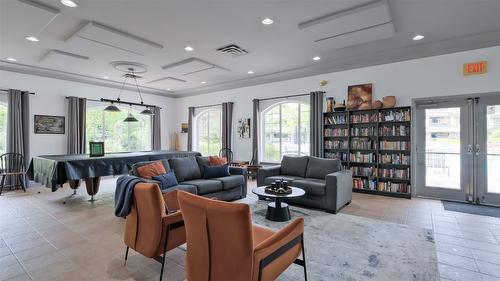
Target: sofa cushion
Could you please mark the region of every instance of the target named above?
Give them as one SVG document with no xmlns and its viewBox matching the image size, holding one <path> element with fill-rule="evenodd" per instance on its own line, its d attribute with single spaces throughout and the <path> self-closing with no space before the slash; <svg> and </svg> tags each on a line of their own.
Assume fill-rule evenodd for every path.
<svg viewBox="0 0 500 281">
<path fill-rule="evenodd" d="M 183 157 L 181 158 L 173 158 L 169 160 L 170 167 L 175 171 L 176 177 L 179 182 L 196 179 L 201 179 L 201 173 L 197 161 L 195 157 Z"/>
<path fill-rule="evenodd" d="M 296 176 L 301 177 L 305 177 L 306 171 L 307 166 L 309 157 L 307 156 L 299 157 L 283 156 L 283 158 L 281 162 L 281 174 L 284 175 Z"/>
<path fill-rule="evenodd" d="M 296 180 L 305 179 L 302 177 L 293 176 L 285 175 L 281 175 L 279 176 L 273 176 L 265 178 L 264 183 L 267 185 L 269 185 L 273 183 L 274 181 L 283 179 L 284 180 L 288 181 L 288 184 L 294 184 L 292 183 Z"/>
<path fill-rule="evenodd" d="M 174 186 L 177 186 L 178 184 L 175 174 L 173 170 L 170 170 L 170 171 L 163 175 L 155 176 L 152 177 L 152 179 L 161 182 L 161 190 L 165 190 Z"/>
<path fill-rule="evenodd" d="M 160 162 L 162 161 L 154 161 L 147 164 L 140 166 L 136 168 L 137 174 L 140 177 L 147 179 L 152 179 L 153 176 L 157 176 L 166 174 L 166 171 L 164 165 Z"/>
<path fill-rule="evenodd" d="M 223 189 L 226 190 L 234 188 L 240 186 L 244 185 L 245 181 L 245 179 L 243 175 L 232 175 L 228 176 L 215 178 L 212 178 L 212 180 L 217 180 L 221 181 L 223 185 Z"/>
<path fill-rule="evenodd" d="M 230 176 L 228 164 L 225 165 L 215 166 L 205 166 L 203 169 L 203 178 L 206 179 Z"/>
<path fill-rule="evenodd" d="M 188 192 L 193 194 L 197 194 L 197 187 L 193 185 L 183 184 L 179 184 L 177 185 L 172 187 L 167 190 L 167 191 L 180 190 Z M 164 190 L 163 192 L 165 192 Z"/>
<path fill-rule="evenodd" d="M 209 158 L 205 156 L 196 156 L 196 160 L 198 164 L 200 171 L 202 177 L 204 173 L 204 167 L 210 165 L 209 160 Z"/>
<path fill-rule="evenodd" d="M 143 161 L 135 163 L 132 165 L 132 169 L 131 174 L 137 176 L 139 176 L 137 169 L 138 168 L 145 165 L 152 163 L 152 162 L 161 161 L 161 162 L 164 167 L 165 171 L 167 171 L 167 173 L 170 169 L 170 166 L 167 159 L 161 159 L 163 160 L 149 161 Z"/>
<path fill-rule="evenodd" d="M 194 179 L 196 180 L 191 180 L 182 182 L 181 184 L 185 185 L 183 184 L 193 185 L 197 187 L 197 194 L 202 195 L 204 194 L 217 192 L 223 190 L 223 186 L 221 181 L 217 180 L 209 179 Z"/>
<path fill-rule="evenodd" d="M 293 181 L 293 186 L 296 187 L 301 188 L 309 195 L 313 195 L 320 196 L 325 195 L 326 183 L 326 179 L 306 178 L 302 179 Z"/>
<path fill-rule="evenodd" d="M 310 178 L 325 179 L 326 175 L 339 171 L 341 164 L 340 160 L 336 159 L 327 159 L 315 157 L 310 157 L 307 165 L 306 178 Z"/>
</svg>

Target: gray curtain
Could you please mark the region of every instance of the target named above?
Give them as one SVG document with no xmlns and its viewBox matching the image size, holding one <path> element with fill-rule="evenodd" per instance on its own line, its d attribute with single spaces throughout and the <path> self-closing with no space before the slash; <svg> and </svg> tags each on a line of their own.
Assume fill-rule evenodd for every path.
<svg viewBox="0 0 500 281">
<path fill-rule="evenodd" d="M 192 151 L 193 147 L 193 122 L 195 110 L 195 107 L 189 107 L 188 110 L 188 142 L 187 147 L 188 151 Z"/>
<path fill-rule="evenodd" d="M 252 139 L 252 162 L 251 164 L 255 165 L 259 165 L 260 161 L 259 160 L 258 150 L 259 142 L 259 113 L 260 115 L 259 100 L 254 98 L 253 103 L 253 108 Z"/>
<path fill-rule="evenodd" d="M 19 153 L 24 155 L 27 168 L 30 160 L 29 141 L 29 137 L 30 133 L 29 128 L 29 96 L 30 96 L 29 92 L 22 91 L 13 89 L 9 89 L 7 94 L 8 104 L 7 127 L 7 144 L 6 151 L 10 153 Z"/>
<path fill-rule="evenodd" d="M 310 156 L 323 157 L 323 135 L 322 131 L 323 117 L 323 102 L 324 92 L 320 91 L 310 92 L 310 152 Z"/>
<path fill-rule="evenodd" d="M 85 154 L 86 150 L 86 98 L 68 97 L 68 120 L 67 124 L 68 130 L 68 135 L 67 154 Z"/>
<path fill-rule="evenodd" d="M 154 114 L 151 119 L 151 127 L 152 143 L 151 148 L 152 146 L 152 150 L 161 150 L 161 115 L 160 108 L 158 107 L 153 107 L 152 110 Z"/>
<path fill-rule="evenodd" d="M 231 149 L 232 145 L 232 121 L 233 103 L 231 102 L 224 102 L 226 103 L 222 103 L 222 148 L 226 148 Z"/>
</svg>

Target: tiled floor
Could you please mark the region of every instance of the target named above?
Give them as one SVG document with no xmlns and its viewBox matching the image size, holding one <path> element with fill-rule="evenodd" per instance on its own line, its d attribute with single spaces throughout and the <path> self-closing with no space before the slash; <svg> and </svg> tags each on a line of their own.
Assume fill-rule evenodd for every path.
<svg viewBox="0 0 500 281">
<path fill-rule="evenodd" d="M 124 221 L 113 216 L 113 201 L 114 179 L 107 179 L 102 182 L 101 190 L 96 197 L 97 201 L 93 203 L 87 202 L 88 197 L 82 188 L 77 196 L 69 196 L 71 192 L 68 187 L 53 193 L 49 189 L 41 187 L 30 188 L 27 193 L 16 191 L 4 193 L 0 198 L 0 280 L 157 280 L 161 264 L 131 252 L 127 266 L 123 267 L 124 246 L 122 240 Z M 410 200 L 384 197 L 355 193 L 352 203 L 341 211 L 344 213 L 414 226 L 434 229 L 441 281 L 449 280 L 500 281 L 500 219 L 445 211 L 440 201 L 419 199 Z M 183 251 L 178 249 L 168 253 L 165 280 L 183 280 Z M 251 195 L 245 200 L 256 200 Z M 250 182 L 250 190 L 256 183 Z"/>
</svg>

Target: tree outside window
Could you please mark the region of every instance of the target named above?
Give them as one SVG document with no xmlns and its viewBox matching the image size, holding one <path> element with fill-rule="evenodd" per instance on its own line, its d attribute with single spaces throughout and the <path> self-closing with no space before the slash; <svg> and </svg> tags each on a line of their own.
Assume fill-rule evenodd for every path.
<svg viewBox="0 0 500 281">
<path fill-rule="evenodd" d="M 262 155 L 263 162 L 279 162 L 283 155 L 300 156 L 309 155 L 310 144 L 310 108 L 309 104 L 301 102 L 288 102 L 279 103 L 271 106 L 262 112 L 262 127 L 261 131 L 263 148 Z"/>
<path fill-rule="evenodd" d="M 195 115 L 195 130 L 196 130 L 194 135 L 195 139 L 195 150 L 199 152 L 203 155 L 217 155 L 222 147 L 221 130 L 221 110 L 219 107 L 215 107 L 204 110 L 198 114 Z"/>
<path fill-rule="evenodd" d="M 87 109 L 86 124 L 86 136 L 87 142 L 94 141 L 103 141 L 105 145 L 105 152 L 119 152 L 142 151 L 147 151 L 151 150 L 151 117 L 147 115 L 141 115 L 138 110 L 130 109 L 130 111 L 140 122 L 122 122 L 127 117 L 129 110 L 123 110 L 119 112 L 113 112 L 103 111 L 104 107 L 100 106 L 98 107 L 91 107 Z M 88 146 L 86 151 L 89 151 Z"/>
<path fill-rule="evenodd" d="M 6 104 L 2 103 L 0 103 L 0 154 L 2 154 L 6 152 L 6 145 L 7 139 L 6 141 L 7 135 L 7 108 Z"/>
</svg>

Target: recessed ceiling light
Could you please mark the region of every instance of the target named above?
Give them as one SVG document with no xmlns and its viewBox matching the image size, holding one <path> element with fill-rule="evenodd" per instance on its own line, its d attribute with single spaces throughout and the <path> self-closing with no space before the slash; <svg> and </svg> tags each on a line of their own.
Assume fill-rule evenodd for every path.
<svg viewBox="0 0 500 281">
<path fill-rule="evenodd" d="M 199 82 L 202 84 L 206 84 L 208 82 L 204 81 Z"/>
<path fill-rule="evenodd" d="M 68 0 L 60 0 L 60 2 L 64 5 L 69 7 L 74 8 L 78 6 L 74 1 Z"/>
<path fill-rule="evenodd" d="M 39 42 L 39 39 L 33 36 L 26 36 L 25 39 L 32 42 Z"/>
<path fill-rule="evenodd" d="M 101 77 L 104 79 L 110 79 L 108 78 L 110 77 L 106 76 Z"/>
<path fill-rule="evenodd" d="M 314 61 L 318 61 L 322 58 L 318 56 L 314 56 L 316 57 L 313 57 L 313 58 Z"/>
<path fill-rule="evenodd" d="M 184 49 L 184 50 L 189 52 L 194 51 L 194 48 L 190 46 L 186 46 Z"/>
<path fill-rule="evenodd" d="M 412 40 L 417 41 L 424 39 L 425 36 L 420 34 L 416 34 L 412 39 Z"/>
<path fill-rule="evenodd" d="M 172 89 L 170 88 L 165 89 L 168 91 L 172 91 Z"/>
<path fill-rule="evenodd" d="M 15 62 L 17 61 L 15 58 L 9 57 L 5 59 L 8 61 Z"/>
<path fill-rule="evenodd" d="M 250 74 L 254 74 L 254 71 L 251 70 L 246 73 Z"/>
<path fill-rule="evenodd" d="M 274 23 L 274 20 L 270 18 L 266 18 L 262 20 L 262 24 L 266 25 L 270 25 Z"/>
</svg>

